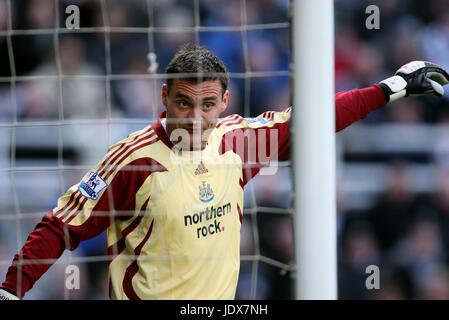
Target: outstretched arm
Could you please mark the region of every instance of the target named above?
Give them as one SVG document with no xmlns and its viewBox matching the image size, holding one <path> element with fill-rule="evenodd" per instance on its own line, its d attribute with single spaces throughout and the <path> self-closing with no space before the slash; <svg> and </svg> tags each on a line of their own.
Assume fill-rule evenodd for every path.
<svg viewBox="0 0 449 320">
<path fill-rule="evenodd" d="M 414 61 L 403 66 L 398 70 L 394 76 L 384 80 L 368 88 L 358 89 L 336 94 L 336 131 L 340 131 L 351 124 L 365 117 L 372 111 L 389 103 L 408 96 L 417 96 L 430 93 L 443 97 L 444 91 L 443 85 L 449 84 L 449 74 L 441 67 L 433 63 L 421 61 Z"/>
<path fill-rule="evenodd" d="M 441 97 L 444 93 L 443 85 L 449 84 L 449 75 L 442 67 L 429 62 L 415 61 L 401 67 L 394 76 L 369 87 L 337 93 L 335 97 L 335 110 L 336 132 L 340 131 L 357 121 L 364 118 L 371 112 L 384 106 L 388 103 L 404 97 L 421 95 L 431 93 Z M 290 133 L 290 125 L 291 107 L 281 112 L 266 112 L 255 118 L 225 118 L 219 123 L 218 127 L 223 125 L 231 128 L 224 134 L 221 152 L 232 150 L 238 154 L 246 165 L 243 171 L 242 185 L 244 185 L 259 172 L 261 167 L 268 164 L 268 160 L 285 160 L 289 159 Z M 239 148 L 236 141 L 244 141 L 249 140 L 246 147 Z M 252 162 L 248 160 L 248 155 L 258 155 Z M 271 152 L 260 151 L 259 146 L 264 147 Z M 272 130 L 276 132 L 275 138 L 270 137 Z M 246 135 L 247 131 L 252 131 L 254 135 Z"/>
</svg>

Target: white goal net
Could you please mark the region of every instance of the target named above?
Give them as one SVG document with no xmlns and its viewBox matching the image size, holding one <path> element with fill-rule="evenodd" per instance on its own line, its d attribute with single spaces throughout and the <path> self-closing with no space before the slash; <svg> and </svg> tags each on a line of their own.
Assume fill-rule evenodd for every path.
<svg viewBox="0 0 449 320">
<path fill-rule="evenodd" d="M 153 122 L 163 110 L 160 95 L 160 87 L 164 80 L 164 68 L 177 50 L 186 43 L 197 43 L 205 46 L 222 58 L 230 71 L 231 102 L 225 115 L 236 113 L 252 118 L 266 111 L 280 111 L 291 105 L 290 78 L 290 29 L 288 0 L 135 0 L 129 1 L 107 0 L 0 0 L 0 281 L 3 281 L 14 254 L 21 248 L 30 232 L 46 212 L 56 206 L 56 200 L 102 158 L 110 145 Z M 246 187 L 244 216 L 241 237 L 241 269 L 236 299 L 292 298 L 293 240 L 291 198 L 291 171 L 288 163 L 284 163 L 275 176 L 259 176 Z M 84 242 L 73 252 L 66 251 L 26 295 L 26 299 L 108 299 L 108 262 L 106 238 L 104 234 Z M 79 8 L 79 28 L 75 25 Z"/>
</svg>

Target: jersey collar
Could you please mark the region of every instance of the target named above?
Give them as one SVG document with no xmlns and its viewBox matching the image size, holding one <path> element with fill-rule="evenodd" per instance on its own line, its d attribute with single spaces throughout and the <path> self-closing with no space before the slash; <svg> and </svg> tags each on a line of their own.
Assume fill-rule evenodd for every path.
<svg viewBox="0 0 449 320">
<path fill-rule="evenodd" d="M 166 129 L 161 121 L 164 120 L 166 121 L 166 111 L 164 111 L 160 113 L 157 123 L 154 125 L 154 129 L 156 132 L 156 133 L 161 140 L 165 145 L 171 149 L 174 147 L 173 143 L 172 143 L 167 134 Z"/>
</svg>

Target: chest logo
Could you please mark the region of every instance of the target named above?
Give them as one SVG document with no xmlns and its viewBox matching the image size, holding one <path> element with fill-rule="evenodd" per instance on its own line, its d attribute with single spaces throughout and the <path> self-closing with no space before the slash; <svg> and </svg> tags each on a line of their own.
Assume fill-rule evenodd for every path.
<svg viewBox="0 0 449 320">
<path fill-rule="evenodd" d="M 203 202 L 209 202 L 214 198 L 214 194 L 210 184 L 206 184 L 206 182 L 204 181 L 202 181 L 200 186 L 199 187 L 199 199 Z"/>
<path fill-rule="evenodd" d="M 199 175 L 203 174 L 208 173 L 208 170 L 202 161 L 201 161 L 195 171 L 195 175 Z"/>
</svg>

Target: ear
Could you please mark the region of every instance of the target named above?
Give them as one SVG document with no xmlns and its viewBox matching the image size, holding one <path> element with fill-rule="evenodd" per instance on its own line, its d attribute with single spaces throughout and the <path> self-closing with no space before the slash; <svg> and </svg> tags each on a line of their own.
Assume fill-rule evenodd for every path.
<svg viewBox="0 0 449 320">
<path fill-rule="evenodd" d="M 162 102 L 165 107 L 166 109 L 167 107 L 168 92 L 167 85 L 165 84 L 163 84 L 161 90 L 161 92 Z"/>
<path fill-rule="evenodd" d="M 224 112 L 227 108 L 229 101 L 229 90 L 226 90 L 223 95 L 222 102 L 222 104 L 220 108 L 220 113 Z"/>
</svg>

